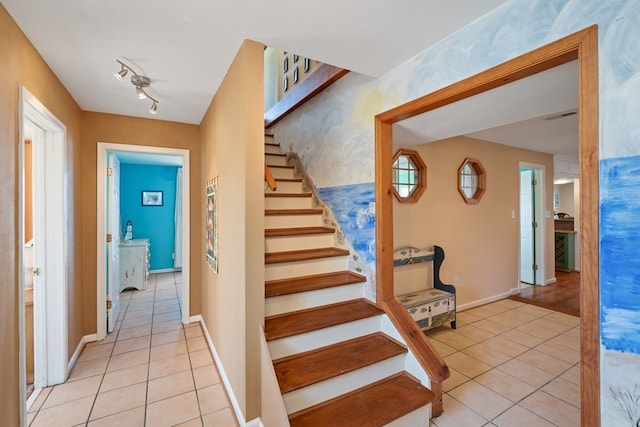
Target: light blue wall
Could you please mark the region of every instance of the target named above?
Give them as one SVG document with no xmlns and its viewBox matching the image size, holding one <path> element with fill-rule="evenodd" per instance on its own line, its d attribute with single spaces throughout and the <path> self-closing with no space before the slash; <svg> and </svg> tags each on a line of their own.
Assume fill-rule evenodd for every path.
<svg viewBox="0 0 640 427">
<path fill-rule="evenodd" d="M 150 238 L 150 270 L 173 269 L 173 262 L 175 226 L 174 222 L 176 190 L 176 175 L 177 167 L 128 164 L 121 164 L 121 183 L 120 187 L 121 197 L 120 203 L 123 232 L 127 221 L 131 220 L 133 224 L 133 238 Z M 163 191 L 163 206 L 141 206 L 141 191 Z"/>
<path fill-rule="evenodd" d="M 344 212 L 357 210 L 348 197 L 340 197 L 343 188 L 353 192 L 353 185 L 371 185 L 374 180 L 374 115 L 463 79 L 594 24 L 598 25 L 599 57 L 600 209 L 600 281 L 602 322 L 601 375 L 602 425 L 631 425 L 627 414 L 614 396 L 626 392 L 640 394 L 634 386 L 640 387 L 640 339 L 640 245 L 635 244 L 640 231 L 640 206 L 637 201 L 640 193 L 640 34 L 640 0 L 512 0 L 377 79 L 351 73 L 276 126 L 275 135 L 283 149 L 297 151 L 320 193 L 330 194 L 340 205 L 334 208 Z M 350 222 L 346 230 L 359 227 L 355 216 L 342 218 Z M 358 200 L 358 204 L 374 204 L 372 195 L 369 201 Z M 376 247 L 370 241 L 366 248 Z"/>
</svg>

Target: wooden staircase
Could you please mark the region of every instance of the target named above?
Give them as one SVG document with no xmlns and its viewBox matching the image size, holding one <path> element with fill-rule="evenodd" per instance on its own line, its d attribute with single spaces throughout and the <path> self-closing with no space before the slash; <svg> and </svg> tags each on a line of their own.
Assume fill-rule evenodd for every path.
<svg viewBox="0 0 640 427">
<path fill-rule="evenodd" d="M 416 378 L 404 370 L 408 347 L 381 331 L 384 311 L 363 297 L 363 284 L 367 281 L 366 276 L 347 270 L 349 251 L 335 246 L 335 228 L 323 225 L 323 210 L 312 206 L 313 194 L 304 190 L 304 180 L 294 175 L 294 167 L 287 164 L 286 156 L 280 153 L 280 147 L 267 134 L 265 144 L 265 161 L 277 184 L 277 190 L 265 189 L 265 334 L 278 383 L 291 426 L 428 426 L 434 394 Z"/>
</svg>

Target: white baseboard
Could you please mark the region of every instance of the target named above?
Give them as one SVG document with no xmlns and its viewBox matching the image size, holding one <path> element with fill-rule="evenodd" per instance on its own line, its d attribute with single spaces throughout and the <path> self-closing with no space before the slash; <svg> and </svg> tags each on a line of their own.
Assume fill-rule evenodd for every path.
<svg viewBox="0 0 640 427">
<path fill-rule="evenodd" d="M 199 322 L 203 330 L 203 333 L 213 357 L 228 396 L 237 419 L 241 426 L 245 426 L 258 427 L 262 425 L 259 418 L 257 419 L 260 424 L 255 424 L 256 420 L 253 420 L 249 423 L 246 422 L 239 404 L 231 386 L 229 379 L 225 371 L 207 328 L 201 315 L 190 316 L 190 322 Z"/>
<path fill-rule="evenodd" d="M 549 279 L 545 282 L 545 285 L 549 285 L 554 284 L 557 282 L 557 279 L 554 277 Z"/>
<path fill-rule="evenodd" d="M 97 334 L 89 334 L 91 335 L 86 335 L 82 337 L 77 346 L 68 363 L 67 372 L 67 378 L 76 362 L 80 355 L 86 344 L 86 343 L 93 342 L 97 340 Z"/>
<path fill-rule="evenodd" d="M 510 296 L 512 291 L 511 291 L 485 298 L 461 305 L 456 305 L 456 310 L 460 312 L 483 305 L 503 299 L 504 299 Z"/>
<path fill-rule="evenodd" d="M 167 268 L 163 269 L 150 270 L 149 273 L 150 274 L 154 274 L 165 273 L 176 272 L 181 271 L 181 269 L 171 268 Z"/>
<path fill-rule="evenodd" d="M 264 427 L 260 418 L 256 418 L 256 419 L 250 421 L 245 424 L 246 427 Z"/>
</svg>

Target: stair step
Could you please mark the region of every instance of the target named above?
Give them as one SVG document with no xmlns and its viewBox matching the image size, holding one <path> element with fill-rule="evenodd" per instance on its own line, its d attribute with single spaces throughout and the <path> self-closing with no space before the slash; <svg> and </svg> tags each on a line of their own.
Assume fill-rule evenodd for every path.
<svg viewBox="0 0 640 427">
<path fill-rule="evenodd" d="M 434 394 L 406 372 L 402 372 L 330 400 L 289 415 L 290 427 L 332 426 L 355 427 L 378 427 L 383 426 L 413 411 L 430 403 L 434 400 Z"/>
<path fill-rule="evenodd" d="M 363 282 L 366 282 L 366 277 L 350 271 L 346 270 L 332 273 L 305 276 L 269 281 L 265 282 L 265 296 L 266 298 L 328 288 Z"/>
<path fill-rule="evenodd" d="M 407 352 L 405 347 L 382 333 L 378 332 L 307 352 L 286 357 L 273 362 L 281 393 L 287 393 L 359 369 Z"/>
<path fill-rule="evenodd" d="M 286 262 L 306 260 L 312 259 L 325 258 L 349 255 L 349 251 L 345 249 L 330 247 L 322 248 L 302 250 L 287 251 L 266 253 L 265 256 L 265 264 L 281 263 Z"/>
<path fill-rule="evenodd" d="M 323 214 L 323 209 L 319 208 L 315 208 L 313 209 L 269 209 L 265 210 L 265 216 L 282 215 L 319 215 Z"/>
<path fill-rule="evenodd" d="M 279 228 L 265 229 L 265 237 L 292 236 L 306 235 L 317 234 L 334 233 L 336 228 L 321 226 L 316 227 L 306 227 L 284 228 Z"/>
<path fill-rule="evenodd" d="M 288 313 L 279 315 L 271 316 L 265 318 L 265 334 L 268 341 L 282 338 L 333 326 L 369 317 L 380 315 L 384 312 L 366 299 L 359 299 Z"/>
<path fill-rule="evenodd" d="M 312 197 L 312 193 L 280 193 L 274 192 L 276 193 L 265 193 L 265 197 L 295 198 L 308 198 Z"/>
<path fill-rule="evenodd" d="M 272 169 L 294 169 L 294 166 L 292 165 L 277 165 L 267 164 L 268 167 Z"/>
</svg>

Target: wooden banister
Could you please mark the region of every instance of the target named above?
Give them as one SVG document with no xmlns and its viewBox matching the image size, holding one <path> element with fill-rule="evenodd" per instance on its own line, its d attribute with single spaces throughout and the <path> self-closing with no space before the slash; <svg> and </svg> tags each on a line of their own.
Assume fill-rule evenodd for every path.
<svg viewBox="0 0 640 427">
<path fill-rule="evenodd" d="M 382 307 L 397 328 L 416 357 L 425 370 L 432 381 L 441 382 L 448 378 L 450 374 L 448 367 L 442 358 L 428 340 L 422 331 L 398 299 L 395 298 L 382 302 Z"/>
<path fill-rule="evenodd" d="M 277 188 L 277 184 L 271 173 L 269 168 L 265 162 L 265 179 L 269 187 L 274 192 Z"/>
<path fill-rule="evenodd" d="M 319 68 L 312 73 L 294 89 L 266 112 L 264 116 L 265 128 L 269 128 L 292 112 L 297 108 L 332 84 L 339 79 L 350 72 L 344 69 L 327 64 L 322 64 Z"/>
</svg>

